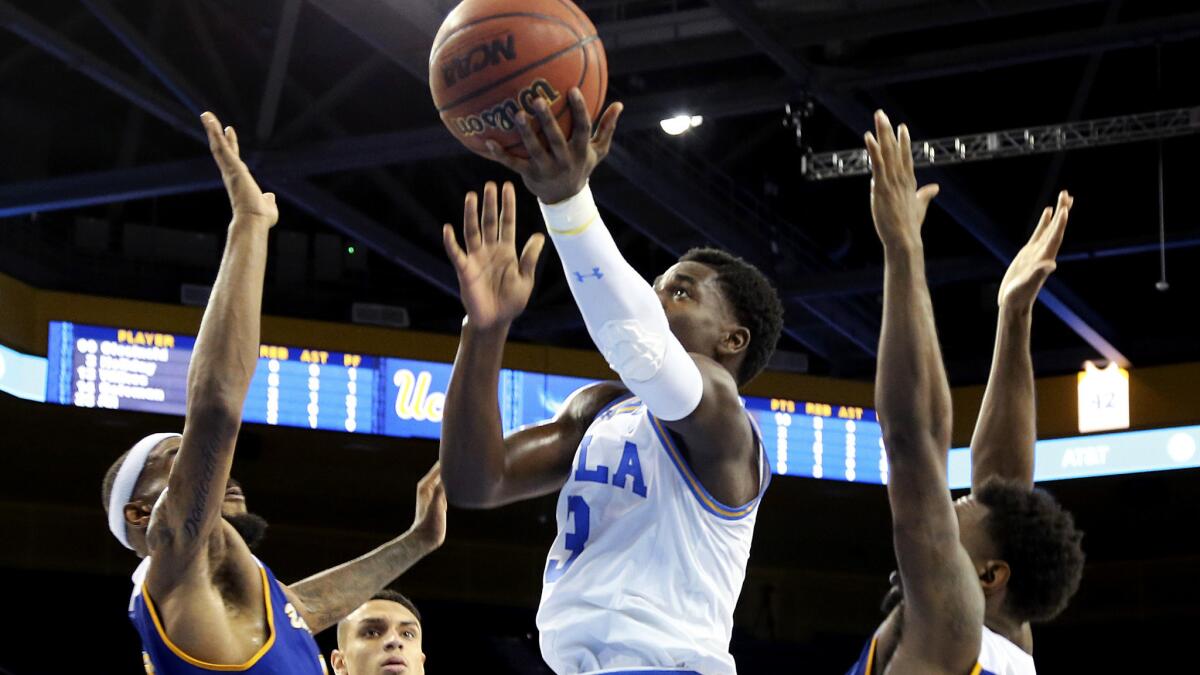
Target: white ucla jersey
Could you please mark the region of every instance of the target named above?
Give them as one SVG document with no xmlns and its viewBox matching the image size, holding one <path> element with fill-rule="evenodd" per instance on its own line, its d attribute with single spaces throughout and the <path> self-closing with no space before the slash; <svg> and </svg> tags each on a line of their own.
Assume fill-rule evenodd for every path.
<svg viewBox="0 0 1200 675">
<path fill-rule="evenodd" d="M 542 655 L 555 673 L 563 675 L 627 668 L 677 669 L 711 675 L 732 675 L 737 671 L 729 651 L 734 609 L 744 581 L 759 500 L 769 481 L 769 468 L 755 429 L 755 440 L 760 450 L 760 492 L 750 503 L 730 508 L 714 499 L 697 480 L 665 428 L 637 397 L 626 397 L 610 405 L 593 420 L 577 450 L 570 476 L 559 496 L 557 511 L 558 535 L 548 555 L 538 619 Z"/>
<path fill-rule="evenodd" d="M 1032 656 L 1012 642 L 998 634 L 990 630 L 985 626 L 983 630 L 982 640 L 977 669 L 977 673 L 993 675 L 1036 675 L 1036 670 Z"/>
</svg>

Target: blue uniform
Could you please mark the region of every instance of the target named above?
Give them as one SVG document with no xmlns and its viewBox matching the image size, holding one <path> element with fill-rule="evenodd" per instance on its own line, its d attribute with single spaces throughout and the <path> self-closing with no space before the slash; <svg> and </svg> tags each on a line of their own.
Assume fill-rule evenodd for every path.
<svg viewBox="0 0 1200 675">
<path fill-rule="evenodd" d="M 974 667 L 966 675 L 1037 675 L 1032 657 L 1008 640 L 984 626 L 979 657 Z M 859 658 L 845 675 L 871 675 L 876 655 L 876 638 L 873 637 L 863 650 Z"/>
<path fill-rule="evenodd" d="M 286 597 L 271 571 L 258 560 L 264 591 L 264 600 L 268 622 L 268 637 L 262 648 L 243 664 L 215 664 L 203 662 L 188 655 L 171 642 L 162 626 L 155 606 L 144 585 L 144 566 L 135 577 L 135 593 L 130 601 L 129 615 L 140 636 L 143 647 L 143 658 L 147 675 L 198 675 L 214 672 L 242 672 L 257 675 L 327 675 L 324 661 L 306 623 Z"/>
</svg>

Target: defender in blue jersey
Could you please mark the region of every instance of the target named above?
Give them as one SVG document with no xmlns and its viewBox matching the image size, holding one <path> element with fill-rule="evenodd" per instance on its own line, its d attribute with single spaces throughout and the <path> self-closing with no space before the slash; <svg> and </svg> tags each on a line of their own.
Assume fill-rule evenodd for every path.
<svg viewBox="0 0 1200 675">
<path fill-rule="evenodd" d="M 327 670 L 311 634 L 336 623 L 437 546 L 444 538 L 445 498 L 437 465 L 420 483 L 415 526 L 404 535 L 366 555 L 287 588 L 250 551 L 265 524 L 247 513 L 241 488 L 229 477 L 244 402 L 258 358 L 260 311 L 268 232 L 279 218 L 273 194 L 263 194 L 240 157 L 234 129 L 224 129 L 210 112 L 201 117 L 233 209 L 225 251 L 189 365 L 186 419 L 182 434 L 155 434 L 142 440 L 117 460 L 104 479 L 103 495 L 112 534 L 143 559 L 134 575 L 134 588 L 128 609 L 141 638 L 147 674 L 188 675 L 214 671 L 241 671 L 268 675 L 321 675 Z"/>
<path fill-rule="evenodd" d="M 872 166 L 871 211 L 885 254 L 884 310 L 876 380 L 876 402 L 889 464 L 888 494 L 892 513 L 894 546 L 899 569 L 885 604 L 886 617 L 848 675 L 908 674 L 935 675 L 1032 675 L 1034 671 L 1029 621 L 1049 619 L 1062 610 L 1080 582 L 1083 556 L 1072 518 L 1046 492 L 1032 488 L 1034 432 L 1033 381 L 1028 352 L 1029 313 L 1038 291 L 1053 268 L 1072 199 L 1062 192 L 1057 210 L 1047 209 L 1032 238 L 1013 263 L 1000 288 L 1001 321 L 992 373 L 972 448 L 972 494 L 952 502 L 947 485 L 947 458 L 951 434 L 950 394 L 938 344 L 924 266 L 921 226 L 937 186 L 916 187 L 908 129 L 902 124 L 897 135 L 882 110 L 875 115 L 876 135 L 865 135 Z"/>
</svg>

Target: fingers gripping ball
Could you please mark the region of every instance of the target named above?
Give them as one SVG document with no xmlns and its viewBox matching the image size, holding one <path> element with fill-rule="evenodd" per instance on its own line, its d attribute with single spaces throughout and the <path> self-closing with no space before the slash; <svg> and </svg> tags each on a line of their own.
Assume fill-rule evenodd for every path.
<svg viewBox="0 0 1200 675">
<path fill-rule="evenodd" d="M 516 128 L 516 114 L 523 109 L 530 116 L 530 123 L 537 129 L 532 103 L 538 96 L 546 99 L 565 136 L 571 136 L 572 116 L 566 94 L 573 87 L 580 87 L 593 121 L 600 112 L 607 86 L 607 67 L 604 49 L 589 18 L 569 0 L 464 0 L 447 16 L 434 40 L 429 63 L 429 79 L 432 98 L 446 127 L 469 149 L 488 158 L 487 140 L 495 140 L 505 151 L 522 157 L 527 156 Z"/>
</svg>

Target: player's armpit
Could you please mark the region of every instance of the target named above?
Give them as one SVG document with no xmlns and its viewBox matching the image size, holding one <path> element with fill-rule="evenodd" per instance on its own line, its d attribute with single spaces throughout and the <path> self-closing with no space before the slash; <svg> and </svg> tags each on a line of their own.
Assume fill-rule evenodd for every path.
<svg viewBox="0 0 1200 675">
<path fill-rule="evenodd" d="M 743 505 L 754 499 L 761 489 L 759 472 L 758 447 L 750 421 L 742 405 L 736 381 L 728 370 L 709 357 L 692 353 L 692 357 L 701 375 L 703 390 L 700 402 L 693 412 L 682 420 L 662 423 L 682 439 L 691 467 L 704 487 L 718 500 L 728 505 Z"/>
</svg>

